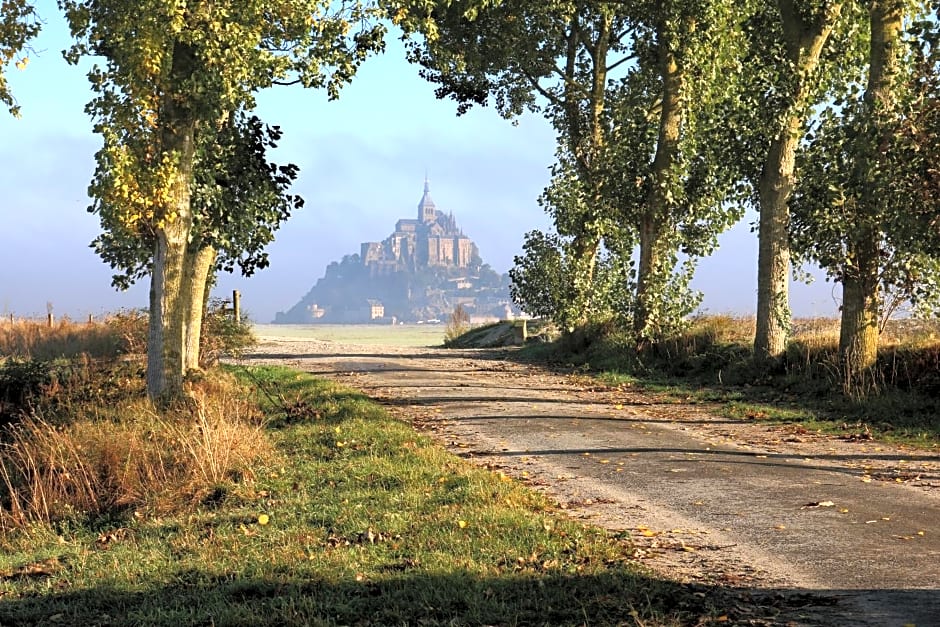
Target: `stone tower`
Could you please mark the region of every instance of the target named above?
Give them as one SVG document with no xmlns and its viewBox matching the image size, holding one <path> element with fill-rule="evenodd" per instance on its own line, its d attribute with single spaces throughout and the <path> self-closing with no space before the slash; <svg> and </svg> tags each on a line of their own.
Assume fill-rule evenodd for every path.
<svg viewBox="0 0 940 627">
<path fill-rule="evenodd" d="M 436 206 L 430 196 L 429 189 L 429 181 L 426 175 L 424 186 L 424 193 L 418 205 L 418 222 L 424 224 L 434 222 L 437 218 Z"/>
</svg>

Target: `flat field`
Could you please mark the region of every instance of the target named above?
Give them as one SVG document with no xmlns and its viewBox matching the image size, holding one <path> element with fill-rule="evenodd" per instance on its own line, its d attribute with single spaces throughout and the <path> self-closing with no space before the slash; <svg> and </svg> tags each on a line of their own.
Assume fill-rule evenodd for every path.
<svg viewBox="0 0 940 627">
<path fill-rule="evenodd" d="M 439 346 L 443 345 L 445 328 L 443 324 L 434 324 L 372 325 L 368 324 L 332 325 L 328 324 L 308 325 L 254 324 L 253 329 L 257 337 L 262 340 L 266 338 L 285 340 L 314 340 L 327 341 L 345 344 L 363 345 L 410 346 L 418 347 Z"/>
</svg>

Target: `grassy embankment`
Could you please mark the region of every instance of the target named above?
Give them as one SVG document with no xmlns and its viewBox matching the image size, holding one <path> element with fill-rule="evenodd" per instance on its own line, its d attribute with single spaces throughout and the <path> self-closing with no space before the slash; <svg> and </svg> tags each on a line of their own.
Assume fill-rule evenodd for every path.
<svg viewBox="0 0 940 627">
<path fill-rule="evenodd" d="M 145 400 L 139 360 L 120 357 L 130 347 L 120 320 L 96 327 L 0 330 L 0 351 L 10 356 L 17 333 L 35 333 L 29 353 L 83 355 L 59 361 L 59 369 L 45 369 L 36 385 L 15 395 L 8 376 L 3 398 L 6 417 L 0 483 L 0 624 L 123 625 L 509 624 L 701 624 L 727 620 L 723 590 L 682 586 L 647 575 L 632 562 L 629 540 L 566 520 L 541 496 L 497 473 L 471 466 L 442 449 L 356 392 L 285 369 L 257 368 L 215 372 L 189 384 L 191 401 L 160 414 Z M 61 339 L 67 349 L 45 350 Z M 761 611 L 735 604 L 736 612 Z"/>
<path fill-rule="evenodd" d="M 714 410 L 726 416 L 746 420 L 793 423 L 806 429 L 836 434 L 847 439 L 877 438 L 929 447 L 940 447 L 940 323 L 909 320 L 890 321 L 882 335 L 878 363 L 862 386 L 844 395 L 838 360 L 838 320 L 812 319 L 794 321 L 793 335 L 783 359 L 770 370 L 756 367 L 751 358 L 755 320 L 725 316 L 704 316 L 693 320 L 689 329 L 651 348 L 641 359 L 636 356 L 628 337 L 614 333 L 583 332 L 557 342 L 526 348 L 527 356 L 589 371 L 611 386 L 634 386 L 659 395 L 666 402 L 714 403 Z"/>
</svg>

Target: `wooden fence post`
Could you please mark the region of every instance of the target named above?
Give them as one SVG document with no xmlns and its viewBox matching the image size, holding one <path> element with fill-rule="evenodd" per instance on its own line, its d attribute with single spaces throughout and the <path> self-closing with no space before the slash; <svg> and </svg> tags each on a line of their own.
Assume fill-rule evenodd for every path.
<svg viewBox="0 0 940 627">
<path fill-rule="evenodd" d="M 233 315 L 234 321 L 236 325 L 240 324 L 241 318 L 241 313 L 240 292 L 237 290 L 233 290 L 232 300 L 233 306 Z"/>
<path fill-rule="evenodd" d="M 54 314 L 50 312 L 47 315 L 47 326 L 51 329 L 54 325 Z"/>
</svg>

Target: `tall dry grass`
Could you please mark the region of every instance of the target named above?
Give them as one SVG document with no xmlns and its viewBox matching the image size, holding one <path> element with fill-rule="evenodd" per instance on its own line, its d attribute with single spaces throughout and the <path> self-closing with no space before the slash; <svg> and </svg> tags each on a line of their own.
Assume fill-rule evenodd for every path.
<svg viewBox="0 0 940 627">
<path fill-rule="evenodd" d="M 50 326 L 45 322 L 30 320 L 18 320 L 12 323 L 8 320 L 0 320 L 0 358 L 9 357 L 37 360 L 48 360 L 77 357 L 83 355 L 100 359 L 114 358 L 122 354 L 144 352 L 146 336 L 146 312 L 129 310 L 113 314 L 102 320 L 89 323 L 78 323 L 65 318 Z"/>
<path fill-rule="evenodd" d="M 899 319 L 887 321 L 880 339 L 879 357 L 876 366 L 861 376 L 846 380 L 839 356 L 840 321 L 834 318 L 802 318 L 794 320 L 785 355 L 774 371 L 768 372 L 763 364 L 754 367 L 751 350 L 755 329 L 755 318 L 724 315 L 708 315 L 693 318 L 687 328 L 659 342 L 643 357 L 642 366 L 673 376 L 711 376 L 721 372 L 722 381 L 733 383 L 768 383 L 773 376 L 784 375 L 787 381 L 802 380 L 821 393 L 838 389 L 849 397 L 861 400 L 888 390 L 915 391 L 940 397 L 940 320 Z"/>
<path fill-rule="evenodd" d="M 0 447 L 0 527 L 24 526 L 30 523 L 111 515 L 131 510 L 167 511 L 191 508 L 225 486 L 251 478 L 256 461 L 274 454 L 256 410 L 232 380 L 219 377 L 191 386 L 189 402 L 159 414 L 146 399 L 127 399 L 103 415 L 90 406 L 73 407 L 73 419 L 64 424 L 35 415 L 26 417 L 8 430 L 6 440 Z"/>
</svg>

